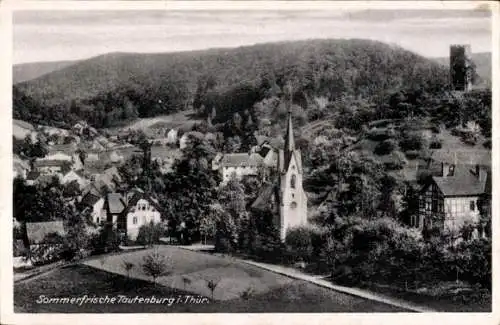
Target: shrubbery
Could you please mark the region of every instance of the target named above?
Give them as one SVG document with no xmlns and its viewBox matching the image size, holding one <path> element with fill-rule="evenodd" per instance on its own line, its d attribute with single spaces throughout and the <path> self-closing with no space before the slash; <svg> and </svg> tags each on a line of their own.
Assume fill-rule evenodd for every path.
<svg viewBox="0 0 500 325">
<path fill-rule="evenodd" d="M 413 160 L 418 158 L 420 154 L 419 151 L 415 150 L 410 150 L 405 152 L 405 155 L 408 159 Z"/>
<path fill-rule="evenodd" d="M 140 245 L 147 245 L 151 246 L 154 244 L 160 243 L 160 239 L 163 234 L 164 236 L 165 230 L 162 224 L 158 223 L 151 222 L 148 224 L 144 225 L 139 228 L 138 234 L 136 239 L 136 243 Z"/>
<path fill-rule="evenodd" d="M 397 146 L 397 144 L 395 140 L 391 139 L 388 139 L 378 143 L 376 147 L 374 149 L 374 153 L 378 155 L 385 155 L 391 153 Z"/>
<path fill-rule="evenodd" d="M 403 135 L 403 137 L 400 141 L 399 144 L 402 150 L 405 151 L 414 150 L 418 150 L 422 149 L 424 145 L 424 141 L 422 137 L 419 133 L 415 132 L 411 132 L 413 133 L 408 133 Z"/>
<path fill-rule="evenodd" d="M 393 129 L 379 128 L 371 128 L 367 133 L 367 137 L 372 140 L 375 141 L 382 141 L 387 139 L 392 138 L 395 136 L 395 132 Z"/>
<path fill-rule="evenodd" d="M 442 145 L 440 141 L 438 140 L 435 140 L 431 141 L 431 142 L 429 146 L 430 149 L 441 149 L 442 147 Z"/>
</svg>

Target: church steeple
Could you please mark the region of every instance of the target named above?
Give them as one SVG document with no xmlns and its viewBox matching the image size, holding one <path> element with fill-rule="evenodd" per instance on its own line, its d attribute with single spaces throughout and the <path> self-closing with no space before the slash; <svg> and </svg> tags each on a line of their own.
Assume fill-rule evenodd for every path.
<svg viewBox="0 0 500 325">
<path fill-rule="evenodd" d="M 295 146 L 293 130 L 292 117 L 292 113 L 290 109 L 288 112 L 288 118 L 286 135 L 285 144 L 285 149 L 284 147 L 285 152 L 292 152 L 295 150 Z"/>
<path fill-rule="evenodd" d="M 283 154 L 284 162 L 284 172 L 288 170 L 288 167 L 295 150 L 295 145 L 292 120 L 292 115 L 291 110 L 289 110 L 288 115 L 287 128 L 285 141 L 285 145 Z"/>
</svg>

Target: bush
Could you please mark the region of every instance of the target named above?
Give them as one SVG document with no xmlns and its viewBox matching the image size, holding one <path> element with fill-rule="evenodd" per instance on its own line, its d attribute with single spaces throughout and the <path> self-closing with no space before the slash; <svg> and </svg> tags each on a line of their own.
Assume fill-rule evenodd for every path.
<svg viewBox="0 0 500 325">
<path fill-rule="evenodd" d="M 374 149 L 374 153 L 378 155 L 385 155 L 390 153 L 396 148 L 397 144 L 395 140 L 392 139 L 388 139 L 378 143 L 376 147 Z"/>
<path fill-rule="evenodd" d="M 288 230 L 286 236 L 285 242 L 287 246 L 287 249 L 293 261 L 308 261 L 313 249 L 312 244 L 312 232 L 310 228 L 304 227 L 297 227 Z"/>
<path fill-rule="evenodd" d="M 368 131 L 367 136 L 370 139 L 376 141 L 382 141 L 387 139 L 392 138 L 395 136 L 395 132 L 393 129 L 379 128 L 373 128 Z"/>
<path fill-rule="evenodd" d="M 170 263 L 171 263 L 170 259 L 162 255 L 159 252 L 155 251 L 148 255 L 143 258 L 144 261 L 142 266 L 144 274 L 153 278 L 154 285 L 156 283 L 156 279 L 161 276 L 167 275 L 171 266 Z"/>
<path fill-rule="evenodd" d="M 424 141 L 422 137 L 419 133 L 413 132 L 412 133 L 406 134 L 403 138 L 399 143 L 400 146 L 403 151 L 415 150 L 419 150 L 423 148 Z"/>
<path fill-rule="evenodd" d="M 466 144 L 470 145 L 474 145 L 477 143 L 478 139 L 478 134 L 475 132 L 467 131 L 463 131 L 461 137 L 461 141 Z"/>
<path fill-rule="evenodd" d="M 410 150 L 405 152 L 405 155 L 407 158 L 412 160 L 418 158 L 420 155 L 419 151 L 415 150 Z"/>
<path fill-rule="evenodd" d="M 432 174 L 429 170 L 419 170 L 417 173 L 417 181 L 419 184 L 423 184 L 426 183 L 430 176 L 431 178 Z"/>
<path fill-rule="evenodd" d="M 147 245 L 151 246 L 154 244 L 160 243 L 160 238 L 164 233 L 164 229 L 162 224 L 158 223 L 151 222 L 148 224 L 144 225 L 139 228 L 138 234 L 136 240 L 136 244 L 143 245 Z"/>
<path fill-rule="evenodd" d="M 398 151 L 394 151 L 391 155 L 390 160 L 384 162 L 384 165 L 387 170 L 398 170 L 403 169 L 403 168 L 406 163 L 406 161 L 402 153 Z"/>
<path fill-rule="evenodd" d="M 430 149 L 441 149 L 442 147 L 442 143 L 438 140 L 435 140 L 431 141 L 431 142 L 429 146 Z"/>
<path fill-rule="evenodd" d="M 487 139 L 489 140 L 486 140 L 483 144 L 484 147 L 488 149 L 491 149 L 492 147 L 492 143 L 491 139 Z"/>
<path fill-rule="evenodd" d="M 435 134 L 439 134 L 441 130 L 440 129 L 438 126 L 431 126 L 430 128 L 431 132 Z"/>
</svg>

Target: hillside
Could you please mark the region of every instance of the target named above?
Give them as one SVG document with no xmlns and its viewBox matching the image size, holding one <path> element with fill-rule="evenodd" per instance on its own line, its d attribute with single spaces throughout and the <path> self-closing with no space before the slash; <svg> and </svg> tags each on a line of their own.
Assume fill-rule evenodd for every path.
<svg viewBox="0 0 500 325">
<path fill-rule="evenodd" d="M 476 71 L 480 78 L 481 79 L 480 84 L 487 85 L 491 86 L 492 76 L 492 57 L 491 52 L 483 52 L 479 53 L 472 53 L 472 59 L 476 66 Z M 441 57 L 439 58 L 434 58 L 435 61 L 449 68 L 449 57 Z"/>
<path fill-rule="evenodd" d="M 64 68 L 74 64 L 78 61 L 56 61 L 54 62 L 39 62 L 29 63 L 17 64 L 13 66 L 13 84 L 15 84 L 35 79 L 52 72 L 57 71 Z"/>
<path fill-rule="evenodd" d="M 186 109 L 189 102 L 199 107 L 203 95 L 216 92 L 211 101 L 202 103 L 222 107 L 217 113 L 240 111 L 251 108 L 272 90 L 280 93 L 287 83 L 293 83 L 295 95 L 302 106 L 306 106 L 311 97 L 323 96 L 331 100 L 345 94 L 363 98 L 372 98 L 403 89 L 439 89 L 447 79 L 447 71 L 439 64 L 401 48 L 374 41 L 354 39 L 350 40 L 339 39 L 335 40 L 316 40 L 262 44 L 231 49 L 217 49 L 189 52 L 154 54 L 117 53 L 104 55 L 80 62 L 30 81 L 17 84 L 14 88 L 14 115 L 19 119 L 38 118 L 49 120 L 67 120 L 72 117 L 85 118 L 98 127 L 104 127 L 117 120 L 162 115 Z"/>
</svg>

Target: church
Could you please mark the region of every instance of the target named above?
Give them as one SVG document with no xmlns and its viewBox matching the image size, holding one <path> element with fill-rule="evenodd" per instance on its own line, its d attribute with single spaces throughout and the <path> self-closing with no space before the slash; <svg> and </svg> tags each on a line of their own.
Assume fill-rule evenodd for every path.
<svg viewBox="0 0 500 325">
<path fill-rule="evenodd" d="M 292 116 L 290 111 L 288 116 L 286 136 L 284 148 L 278 151 L 274 173 L 274 177 L 264 184 L 257 198 L 254 202 L 251 207 L 255 211 L 272 209 L 274 217 L 274 223 L 279 230 L 281 239 L 284 240 L 289 229 L 307 224 L 307 196 L 303 189 L 303 173 L 302 158 L 300 150 L 296 149 L 293 129 Z"/>
</svg>

